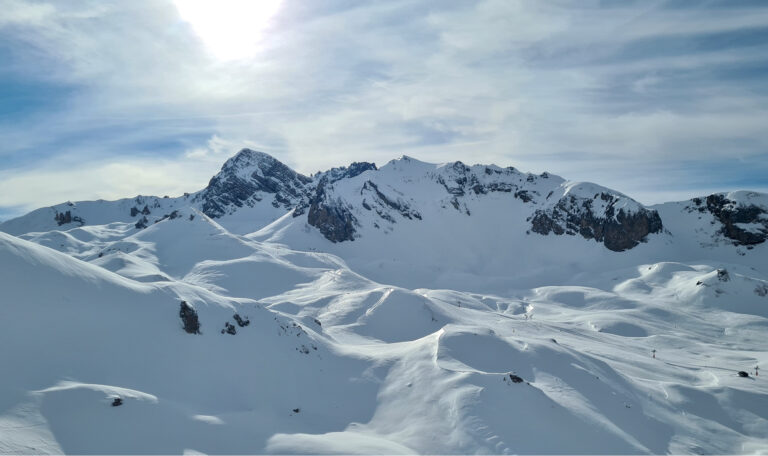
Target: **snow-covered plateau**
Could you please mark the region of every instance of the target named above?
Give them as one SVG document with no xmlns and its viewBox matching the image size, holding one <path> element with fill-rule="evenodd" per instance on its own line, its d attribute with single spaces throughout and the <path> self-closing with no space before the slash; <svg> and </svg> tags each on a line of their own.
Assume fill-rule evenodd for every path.
<svg viewBox="0 0 768 456">
<path fill-rule="evenodd" d="M 380 167 L 359 162 L 306 177 L 266 154 L 245 149 L 227 161 L 204 190 L 174 198 L 143 196 L 116 201 L 66 202 L 0 224 L 0 454 L 356 453 L 629 454 L 768 454 L 768 383 L 757 369 L 768 362 L 768 195 L 744 191 L 711 195 L 649 207 L 606 187 L 490 165 L 428 164 L 406 156 Z"/>
</svg>

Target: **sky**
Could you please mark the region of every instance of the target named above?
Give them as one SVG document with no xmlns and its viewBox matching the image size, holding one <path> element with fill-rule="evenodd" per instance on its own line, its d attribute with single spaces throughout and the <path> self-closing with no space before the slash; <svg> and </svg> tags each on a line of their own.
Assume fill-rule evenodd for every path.
<svg viewBox="0 0 768 456">
<path fill-rule="evenodd" d="M 383 164 L 404 154 L 429 162 L 492 163 L 538 173 L 547 171 L 571 180 L 598 182 L 649 204 L 738 189 L 768 191 L 768 1 L 477 0 L 385 0 L 133 0 L 57 1 L 0 0 L 0 220 L 67 200 L 112 199 L 141 195 L 177 195 L 202 189 L 228 158 L 244 146 L 267 152 L 305 175 L 360 160 Z"/>
</svg>

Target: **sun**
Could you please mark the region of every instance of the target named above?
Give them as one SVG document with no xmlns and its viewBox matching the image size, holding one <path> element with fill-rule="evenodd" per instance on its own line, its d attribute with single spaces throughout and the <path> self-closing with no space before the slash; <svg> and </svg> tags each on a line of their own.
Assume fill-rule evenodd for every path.
<svg viewBox="0 0 768 456">
<path fill-rule="evenodd" d="M 190 24 L 210 52 L 217 58 L 221 60 L 232 60 L 245 59 L 251 57 L 256 53 L 262 32 L 269 20 L 277 11 L 282 0 L 173 0 L 182 19 Z"/>
</svg>

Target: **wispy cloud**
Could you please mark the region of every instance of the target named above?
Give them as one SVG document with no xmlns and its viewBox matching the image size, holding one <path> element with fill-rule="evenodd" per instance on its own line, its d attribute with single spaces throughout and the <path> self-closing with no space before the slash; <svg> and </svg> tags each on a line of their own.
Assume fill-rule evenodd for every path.
<svg viewBox="0 0 768 456">
<path fill-rule="evenodd" d="M 0 206 L 33 207 L 70 199 L 129 196 L 139 193 L 177 193 L 201 188 L 225 158 L 244 145 L 261 148 L 306 173 L 357 160 L 383 162 L 406 153 L 430 161 L 492 162 L 607 184 L 647 202 L 691 196 L 705 190 L 743 187 L 768 189 L 768 112 L 768 7 L 759 2 L 576 2 L 480 1 L 472 3 L 395 1 L 365 4 L 343 1 L 303 2 L 284 0 L 265 30 L 252 59 L 217 62 L 170 1 L 91 2 L 0 0 L 0 56 L 6 64 L 0 72 L 0 84 L 25 88 L 0 103 Z M 49 181 L 60 185 L 57 192 L 43 190 Z"/>
</svg>

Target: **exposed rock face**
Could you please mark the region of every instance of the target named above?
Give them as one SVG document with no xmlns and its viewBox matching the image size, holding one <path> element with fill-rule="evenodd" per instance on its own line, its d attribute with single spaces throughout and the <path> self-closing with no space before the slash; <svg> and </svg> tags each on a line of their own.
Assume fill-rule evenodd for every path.
<svg viewBox="0 0 768 456">
<path fill-rule="evenodd" d="M 474 195 L 480 196 L 495 193 L 510 193 L 516 198 L 525 203 L 538 203 L 541 195 L 536 188 L 542 179 L 549 179 L 549 175 L 545 173 L 540 176 L 522 173 L 513 167 L 501 168 L 494 166 L 485 166 L 477 165 L 470 167 L 461 162 L 457 161 L 445 167 L 445 172 L 437 176 L 436 182 L 444 187 L 449 196 L 448 203 L 456 210 L 471 217 L 471 212 L 463 198 L 470 197 Z"/>
<path fill-rule="evenodd" d="M 551 233 L 558 235 L 580 235 L 586 239 L 594 239 L 599 242 L 603 242 L 607 249 L 619 252 L 633 248 L 645 240 L 648 234 L 661 232 L 663 228 L 661 219 L 656 211 L 640 208 L 631 212 L 623 209 L 615 210 L 615 204 L 620 201 L 620 197 L 606 193 L 601 193 L 594 198 L 599 197 L 606 205 L 604 210 L 598 211 L 593 210 L 593 200 L 567 195 L 560 199 L 552 208 L 536 211 L 530 220 L 532 231 L 544 235 Z"/>
<path fill-rule="evenodd" d="M 149 222 L 145 215 L 142 218 L 137 221 L 134 225 L 136 229 L 143 229 L 147 227 Z"/>
<path fill-rule="evenodd" d="M 165 220 L 173 220 L 181 217 L 181 215 L 178 210 L 174 210 L 169 214 L 165 214 L 164 216 L 159 219 L 158 219 L 153 223 L 158 223 Z M 191 220 L 195 217 L 193 217 L 189 219 Z M 146 219 L 146 217 L 143 218 Z"/>
<path fill-rule="evenodd" d="M 210 180 L 208 187 L 201 193 L 203 213 L 212 218 L 217 218 L 230 213 L 243 206 L 251 206 L 267 197 L 272 197 L 271 206 L 289 209 L 296 205 L 302 197 L 306 196 L 309 190 L 306 186 L 312 182 L 310 178 L 297 173 L 279 161 L 266 154 L 248 149 L 244 149 L 225 163 L 220 172 Z"/>
<path fill-rule="evenodd" d="M 296 205 L 292 214 L 294 218 L 304 214 L 318 197 L 318 190 L 321 185 L 330 185 L 341 180 L 355 177 L 369 170 L 377 170 L 375 163 L 363 162 L 354 162 L 348 167 L 341 167 L 333 168 L 328 171 L 316 174 L 314 177 L 313 183 L 307 186 L 308 190 L 308 194 L 303 198 Z"/>
<path fill-rule="evenodd" d="M 182 301 L 180 305 L 180 317 L 182 321 L 184 331 L 190 334 L 199 334 L 200 324 L 199 320 L 198 315 L 194 308 L 185 301 Z"/>
<path fill-rule="evenodd" d="M 71 211 L 68 210 L 62 213 L 56 212 L 54 218 L 58 225 L 59 226 L 74 222 L 79 224 L 81 226 L 85 224 L 85 221 L 81 217 L 77 216 L 72 216 Z"/>
<path fill-rule="evenodd" d="M 369 170 L 376 170 L 377 168 L 374 163 L 364 162 L 354 162 L 348 167 L 341 167 L 333 168 L 328 171 L 319 174 L 316 178 L 319 182 L 323 177 L 327 178 L 328 183 L 333 183 L 343 179 L 355 177 Z"/>
<path fill-rule="evenodd" d="M 136 206 L 132 207 L 130 211 L 130 215 L 131 217 L 135 217 L 140 214 L 145 215 L 150 215 L 151 212 L 148 206 L 149 205 L 145 205 L 143 209 L 139 210 Z"/>
<path fill-rule="evenodd" d="M 525 180 L 521 179 L 523 175 L 511 167 L 500 169 L 496 167 L 484 167 L 482 173 L 477 172 L 462 162 L 458 161 L 448 166 L 446 176 L 437 176 L 437 182 L 443 186 L 450 195 L 461 196 L 472 193 L 479 195 L 483 195 L 496 192 L 502 192 L 506 193 L 515 192 L 515 198 L 519 193 L 526 196 L 527 202 L 531 200 L 525 190 L 520 191 L 522 182 L 532 182 L 536 177 L 532 175 L 527 175 Z M 518 177 L 519 182 L 514 182 L 510 177 Z"/>
<path fill-rule="evenodd" d="M 362 204 L 363 208 L 367 210 L 374 210 L 381 218 L 395 224 L 395 221 L 389 213 L 388 208 L 395 212 L 404 218 L 422 220 L 421 214 L 400 198 L 389 197 L 380 191 L 378 185 L 369 180 L 364 183 L 361 194 L 370 197 L 370 205 L 368 199 L 364 198 Z"/>
<path fill-rule="evenodd" d="M 315 194 L 311 200 L 307 221 L 312 226 L 316 227 L 324 236 L 327 239 L 334 243 L 354 240 L 355 236 L 355 228 L 357 221 L 350 211 L 342 201 L 329 198 L 326 187 L 330 185 L 324 177 L 319 184 Z"/>
<path fill-rule="evenodd" d="M 765 208 L 752 204 L 744 204 L 730 200 L 724 194 L 711 194 L 704 200 L 697 198 L 692 200 L 700 212 L 710 212 L 722 225 L 720 233 L 737 245 L 753 245 L 765 242 L 768 238 L 768 212 Z"/>
</svg>

